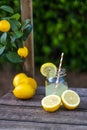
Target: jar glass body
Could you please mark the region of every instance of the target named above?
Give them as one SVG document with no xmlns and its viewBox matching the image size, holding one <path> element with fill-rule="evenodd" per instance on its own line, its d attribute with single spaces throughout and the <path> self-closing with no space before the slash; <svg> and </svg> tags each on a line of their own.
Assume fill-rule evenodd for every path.
<svg viewBox="0 0 87 130">
<path fill-rule="evenodd" d="M 68 85 L 67 80 L 66 70 L 65 69 L 61 69 L 59 76 L 59 80 L 58 84 L 56 84 L 57 76 L 48 78 L 45 80 L 45 95 L 47 96 L 48 95 L 55 94 L 59 96 L 61 96 L 64 91 L 68 89 Z"/>
</svg>

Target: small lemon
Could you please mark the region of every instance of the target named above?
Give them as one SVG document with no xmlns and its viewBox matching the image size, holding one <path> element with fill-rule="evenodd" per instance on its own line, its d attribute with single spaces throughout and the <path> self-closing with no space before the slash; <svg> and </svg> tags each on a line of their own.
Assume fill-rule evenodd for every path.
<svg viewBox="0 0 87 130">
<path fill-rule="evenodd" d="M 20 83 L 24 83 L 22 82 L 26 79 L 24 78 L 27 78 L 27 75 L 24 73 L 19 73 L 15 75 L 13 79 L 13 86 L 15 87 L 19 85 Z"/>
<path fill-rule="evenodd" d="M 17 52 L 20 57 L 22 57 L 26 58 L 29 52 L 27 47 L 24 46 L 23 48 L 19 48 Z"/>
<path fill-rule="evenodd" d="M 14 96 L 20 99 L 27 99 L 32 98 L 35 94 L 35 90 L 32 88 L 33 87 L 27 84 L 21 84 L 19 85 L 18 86 L 14 88 L 13 92 Z"/>
<path fill-rule="evenodd" d="M 25 55 L 24 58 L 25 56 L 26 58 L 29 53 L 29 51 L 27 47 L 25 46 L 23 47 L 25 51 Z"/>
<path fill-rule="evenodd" d="M 8 32 L 10 29 L 10 23 L 6 20 L 1 20 L 0 23 L 0 31 L 3 32 Z"/>
</svg>

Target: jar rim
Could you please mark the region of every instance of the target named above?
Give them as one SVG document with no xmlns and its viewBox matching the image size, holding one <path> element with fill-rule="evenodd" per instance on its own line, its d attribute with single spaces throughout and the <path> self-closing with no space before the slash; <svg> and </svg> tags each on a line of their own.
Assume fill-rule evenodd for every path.
<svg viewBox="0 0 87 130">
<path fill-rule="evenodd" d="M 64 68 L 62 68 L 59 74 L 59 77 L 63 77 L 66 76 L 66 69 Z M 56 73 L 55 77 L 51 77 L 46 79 L 49 81 L 50 81 L 54 79 L 55 81 L 57 79 L 57 75 Z"/>
</svg>

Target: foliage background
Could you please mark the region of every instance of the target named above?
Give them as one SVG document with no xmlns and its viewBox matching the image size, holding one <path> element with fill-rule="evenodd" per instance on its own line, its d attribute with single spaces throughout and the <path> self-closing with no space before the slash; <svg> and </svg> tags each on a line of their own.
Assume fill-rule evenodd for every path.
<svg viewBox="0 0 87 130">
<path fill-rule="evenodd" d="M 79 71 L 87 71 L 87 42 L 87 0 L 83 1 L 84 0 L 69 0 L 71 1 L 65 0 L 51 0 L 49 1 L 45 0 L 41 2 L 41 0 L 33 0 L 33 17 L 34 39 L 35 60 L 35 64 L 38 66 L 39 66 L 45 62 L 52 62 L 56 64 L 57 65 L 59 64 L 59 60 L 60 58 L 61 52 L 64 52 L 64 58 L 63 65 L 70 70 Z M 16 12 L 19 11 L 20 11 L 20 1 L 18 0 L 13 0 L 15 1 L 10 0 L 6 1 L 7 0 L 1 0 L 0 3 L 0 5 L 7 4 L 5 5 L 10 5 L 14 8 Z M 2 12 L 3 14 L 5 13 L 3 12 Z"/>
</svg>

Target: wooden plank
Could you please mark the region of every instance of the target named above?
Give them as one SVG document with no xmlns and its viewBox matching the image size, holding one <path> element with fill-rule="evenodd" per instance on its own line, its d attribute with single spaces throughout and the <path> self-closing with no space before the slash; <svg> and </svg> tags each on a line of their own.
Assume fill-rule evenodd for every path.
<svg viewBox="0 0 87 130">
<path fill-rule="evenodd" d="M 58 124 L 58 123 L 76 125 L 87 125 L 87 111 L 76 111 L 78 110 L 68 111 L 64 109 L 64 110 L 59 109 L 61 110 L 54 112 L 56 113 L 50 113 L 46 112 L 40 107 L 41 108 L 37 107 L 36 108 L 34 107 L 17 106 L 8 106 L 0 105 L 0 120 L 4 120 L 17 121 L 31 122 L 42 123 L 49 123 L 54 124 L 52 123 Z"/>
<path fill-rule="evenodd" d="M 29 49 L 29 53 L 28 57 L 24 60 L 24 68 L 26 72 L 29 76 L 34 77 L 34 49 L 33 34 L 33 30 L 32 33 L 31 33 L 26 41 L 26 43 L 25 43 L 28 49 Z M 32 24 L 33 24 L 33 20 L 32 5 L 32 0 L 20 0 L 21 6 L 21 14 L 22 20 L 29 18 L 30 19 Z"/>
<path fill-rule="evenodd" d="M 68 88 L 72 90 L 73 90 L 78 93 L 81 97 L 87 97 L 87 88 Z M 36 93 L 36 95 L 45 95 L 45 87 L 43 86 L 38 86 Z M 10 87 L 13 88 L 13 87 L 14 86 Z M 7 92 L 6 96 L 8 94 Z M 11 89 L 11 91 L 12 91 L 12 90 Z M 4 96 L 5 96 L 5 95 L 4 94 Z M 2 96 L 2 98 L 3 98 L 3 97 Z"/>
<path fill-rule="evenodd" d="M 16 130 L 22 129 L 20 130 L 26 130 L 24 129 L 29 130 L 87 130 L 87 126 L 83 125 L 76 125 L 62 124 L 63 123 L 59 124 L 53 123 L 54 124 L 47 123 L 43 123 L 29 122 L 25 122 L 11 121 L 2 121 L 4 120 L 0 121 L 0 130 L 4 129 L 8 130 L 12 129 L 11 130 L 17 129 Z"/>
<path fill-rule="evenodd" d="M 78 93 L 80 96 L 87 97 L 87 88 L 68 88 L 71 89 Z"/>
<path fill-rule="evenodd" d="M 44 96 L 45 95 L 36 95 L 32 98 L 27 100 L 21 100 L 16 98 L 12 93 L 9 93 L 7 94 L 0 99 L 0 104 L 3 105 L 11 105 L 15 107 L 16 106 L 29 106 L 32 107 L 30 106 L 37 107 L 41 107 L 41 101 Z M 79 107 L 78 106 L 79 111 L 80 109 L 87 110 L 87 99 L 86 101 L 87 97 L 81 97 L 81 101 Z"/>
<path fill-rule="evenodd" d="M 43 91 L 45 91 L 44 87 L 38 87 L 37 91 L 34 97 L 30 99 L 26 100 L 22 100 L 18 99 L 14 96 L 12 92 L 7 93 L 7 94 L 0 98 L 0 104 L 3 105 L 11 105 L 15 106 L 13 105 L 18 106 L 22 106 L 20 105 L 25 106 L 23 105 L 28 106 L 33 106 L 38 107 L 36 106 L 41 107 L 41 99 L 45 96 L 45 92 Z M 87 108 L 87 99 L 86 101 L 87 97 L 87 89 L 81 88 L 80 89 L 78 88 L 79 89 L 71 88 L 73 90 L 77 92 L 78 92 L 78 93 L 80 96 L 81 100 L 80 105 L 78 109 L 82 109 L 86 110 Z"/>
<path fill-rule="evenodd" d="M 17 129 L 19 130 L 19 128 L 22 130 L 22 129 L 37 130 L 50 130 L 59 130 L 57 129 L 66 130 L 86 130 L 87 128 L 87 93 L 87 89 L 81 88 L 69 88 L 71 89 L 79 93 L 79 94 L 81 98 L 81 102 L 80 107 L 72 111 L 69 111 L 62 107 L 57 111 L 53 113 L 49 113 L 44 111 L 41 106 L 40 102 L 41 100 L 44 96 L 44 87 L 38 87 L 37 93 L 32 99 L 28 100 L 19 100 L 15 98 L 11 92 L 3 96 L 0 100 L 0 129 L 5 129 L 5 128 L 9 130 L 10 129 Z"/>
<path fill-rule="evenodd" d="M 21 100 L 16 98 L 12 93 L 8 93 L 7 95 L 3 96 L 4 97 L 0 99 L 0 104 L 2 105 L 6 105 L 19 106 L 31 106 L 40 107 L 41 105 L 41 99 L 45 96 L 41 95 L 38 95 L 40 96 L 36 95 L 32 98 L 27 100 Z M 10 99 L 10 100 L 9 101 L 9 99 Z"/>
</svg>

